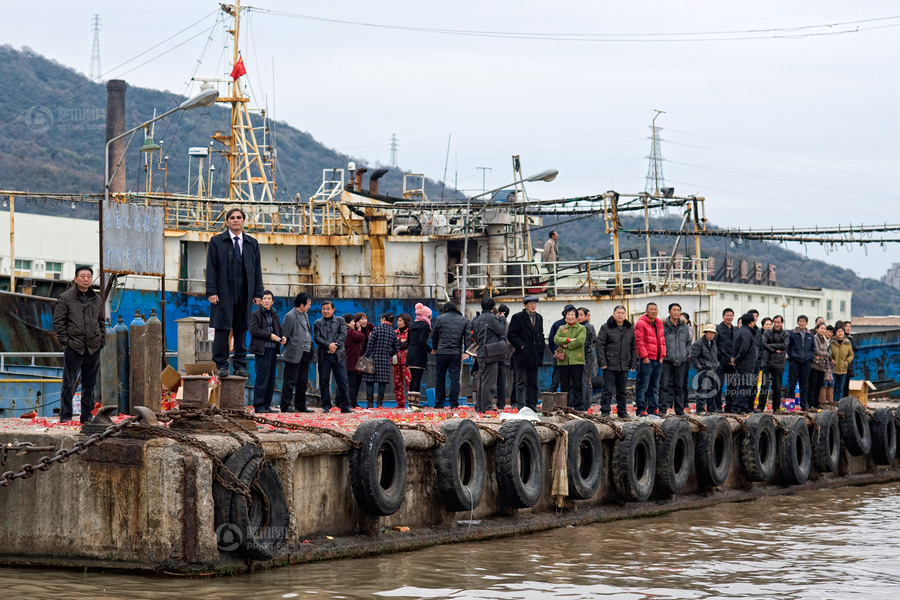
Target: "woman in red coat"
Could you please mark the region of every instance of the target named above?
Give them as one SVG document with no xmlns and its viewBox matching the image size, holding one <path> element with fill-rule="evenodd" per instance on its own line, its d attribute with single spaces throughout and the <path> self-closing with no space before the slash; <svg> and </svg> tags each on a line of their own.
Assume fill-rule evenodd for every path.
<svg viewBox="0 0 900 600">
<path fill-rule="evenodd" d="M 396 334 L 400 349 L 392 359 L 394 392 L 398 408 L 405 408 L 406 391 L 411 381 L 411 374 L 409 369 L 406 364 L 406 359 L 408 347 L 408 340 L 409 326 L 412 322 L 412 317 L 406 313 L 401 313 L 398 317 L 398 327 Z"/>
</svg>

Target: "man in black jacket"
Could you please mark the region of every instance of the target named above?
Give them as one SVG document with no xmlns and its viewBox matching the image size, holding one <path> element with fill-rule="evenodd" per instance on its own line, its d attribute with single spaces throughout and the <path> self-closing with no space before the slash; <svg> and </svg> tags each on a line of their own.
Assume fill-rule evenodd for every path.
<svg viewBox="0 0 900 600">
<path fill-rule="evenodd" d="M 696 414 L 721 412 L 717 401 L 721 391 L 721 386 L 716 376 L 716 372 L 719 366 L 717 345 L 715 338 L 717 334 L 717 329 L 715 325 L 709 324 L 704 327 L 701 337 L 692 344 L 690 351 L 690 361 L 697 371 L 694 384 L 696 395 Z"/>
<path fill-rule="evenodd" d="M 206 294 L 211 305 L 209 326 L 215 331 L 212 349 L 212 355 L 220 377 L 228 377 L 229 334 L 233 332 L 233 348 L 232 365 L 235 375 L 248 378 L 246 335 L 252 305 L 260 305 L 263 293 L 260 255 L 258 241 L 242 232 L 246 216 L 241 208 L 231 208 L 226 215 L 227 230 L 211 238 L 208 247 L 206 267 Z"/>
<path fill-rule="evenodd" d="M 538 298 L 534 296 L 526 296 L 524 300 L 524 309 L 512 317 L 507 334 L 509 342 L 513 344 L 515 351 L 513 362 L 515 373 L 517 408 L 527 407 L 537 411 L 538 386 L 537 381 L 538 368 L 543 364 L 545 348 L 542 319 L 541 315 L 536 312 Z"/>
<path fill-rule="evenodd" d="M 731 361 L 735 334 L 735 329 L 732 324 L 734 317 L 734 312 L 731 308 L 727 308 L 722 312 L 723 321 L 716 326 L 717 332 L 716 340 L 719 363 L 717 375 L 720 386 L 720 392 L 717 399 L 717 408 L 721 410 L 723 402 L 721 385 L 727 386 L 724 396 L 726 411 L 731 410 L 736 388 L 734 381 L 734 366 Z"/>
<path fill-rule="evenodd" d="M 272 308 L 274 301 L 274 295 L 270 290 L 264 290 L 260 308 L 251 314 L 250 331 L 251 340 L 249 348 L 250 353 L 255 354 L 255 373 L 253 395 L 253 405 L 256 413 L 269 413 L 274 392 L 277 362 L 280 346 L 288 342 L 283 335 L 278 313 Z"/>
<path fill-rule="evenodd" d="M 432 354 L 436 354 L 435 408 L 443 408 L 446 397 L 446 378 L 449 371 L 450 381 L 450 392 L 449 403 L 452 408 L 458 408 L 460 388 L 461 361 L 466 358 L 465 350 L 470 340 L 469 323 L 452 302 L 447 302 L 443 307 L 442 314 L 436 319 L 432 332 Z"/>
<path fill-rule="evenodd" d="M 601 397 L 601 416 L 609 416 L 612 396 L 616 396 L 618 418 L 627 418 L 627 394 L 626 389 L 628 372 L 636 370 L 638 362 L 633 324 L 626 319 L 626 308 L 620 305 L 615 307 L 613 314 L 601 328 L 597 336 L 597 352 L 598 364 L 603 374 L 603 391 Z"/>
<path fill-rule="evenodd" d="M 784 320 L 782 316 L 778 315 L 773 318 L 773 328 L 764 331 L 761 342 L 764 353 L 762 368 L 764 373 L 764 385 L 771 384 L 771 399 L 773 413 L 781 409 L 782 389 L 782 384 L 786 360 L 786 353 L 789 340 L 789 333 L 783 328 Z M 765 410 L 764 397 L 761 393 L 761 401 L 758 410 L 761 412 Z"/>
<path fill-rule="evenodd" d="M 734 413 L 745 414 L 753 411 L 753 399 L 757 381 L 757 375 L 756 368 L 758 356 L 758 350 L 755 340 L 754 328 L 756 316 L 752 313 L 747 313 L 741 317 L 741 326 L 735 335 L 731 361 L 735 368 L 736 392 L 733 407 Z"/>
<path fill-rule="evenodd" d="M 77 266 L 75 278 L 75 286 L 59 296 L 53 315 L 53 327 L 59 341 L 64 348 L 63 369 L 63 379 L 60 400 L 59 423 L 72 421 L 73 411 L 72 401 L 78 379 L 80 374 L 82 391 L 80 420 L 82 424 L 89 422 L 94 404 L 94 389 L 100 362 L 100 351 L 106 342 L 105 323 L 105 310 L 101 296 L 92 289 L 93 272 L 90 266 Z"/>
<path fill-rule="evenodd" d="M 329 412 L 331 407 L 331 392 L 330 388 L 332 374 L 337 385 L 337 396 L 335 404 L 339 407 L 342 413 L 350 413 L 349 381 L 346 366 L 347 356 L 345 346 L 347 335 L 347 328 L 346 321 L 341 317 L 334 317 L 335 307 L 333 301 L 327 300 L 321 303 L 322 318 L 318 319 L 313 326 L 313 338 L 318 350 L 318 375 L 322 412 Z"/>
<path fill-rule="evenodd" d="M 492 409 L 494 405 L 494 396 L 493 391 L 496 387 L 500 361 L 505 359 L 505 351 L 501 357 L 488 357 L 487 346 L 499 342 L 504 341 L 506 336 L 506 320 L 495 310 L 495 301 L 489 297 L 481 299 L 482 313 L 473 320 L 474 341 L 478 346 L 477 355 L 479 378 L 479 383 L 476 395 L 476 410 L 481 413 Z"/>
</svg>

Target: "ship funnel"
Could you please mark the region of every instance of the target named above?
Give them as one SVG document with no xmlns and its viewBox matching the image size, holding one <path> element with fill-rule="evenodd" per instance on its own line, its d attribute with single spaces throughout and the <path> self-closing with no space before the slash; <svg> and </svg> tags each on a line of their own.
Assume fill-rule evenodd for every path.
<svg viewBox="0 0 900 600">
<path fill-rule="evenodd" d="M 362 167 L 355 170 L 354 179 L 354 191 L 358 192 L 362 191 L 362 181 L 364 173 L 367 172 L 367 168 Z"/>
<path fill-rule="evenodd" d="M 377 169 L 371 174 L 369 182 L 369 190 L 370 194 L 377 195 L 378 193 L 379 181 L 388 171 L 388 169 Z"/>
</svg>

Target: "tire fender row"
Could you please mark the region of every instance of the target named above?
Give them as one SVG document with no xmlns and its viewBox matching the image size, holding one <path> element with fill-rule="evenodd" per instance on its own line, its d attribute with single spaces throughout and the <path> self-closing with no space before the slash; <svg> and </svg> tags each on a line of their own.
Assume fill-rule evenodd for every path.
<svg viewBox="0 0 900 600">
<path fill-rule="evenodd" d="M 866 411 L 855 397 L 842 398 L 836 411 L 778 416 L 762 413 L 748 416 L 671 417 L 659 422 L 633 420 L 609 425 L 615 434 L 608 460 L 615 493 L 624 502 L 644 502 L 652 496 L 667 498 L 682 493 L 694 473 L 701 490 L 724 485 L 735 459 L 746 481 L 763 483 L 775 480 L 790 486 L 806 484 L 812 469 L 820 473 L 838 473 L 843 448 L 852 456 L 870 455 L 876 465 L 890 465 L 897 456 L 900 431 L 900 408 Z M 496 430 L 467 419 L 451 419 L 441 424 L 440 433 L 428 432 L 434 439 L 435 488 L 445 509 L 451 512 L 475 511 L 483 497 L 489 476 L 481 429 L 496 438 L 493 451 L 497 492 L 504 505 L 514 509 L 534 507 L 540 499 L 546 475 L 541 441 L 533 422 L 509 419 Z M 258 445 L 248 443 L 231 453 L 223 463 L 251 489 L 252 500 L 214 484 L 216 536 L 225 525 L 231 530 L 233 542 L 226 550 L 258 561 L 271 559 L 283 543 L 290 518 L 281 479 Z M 401 508 L 407 489 L 408 467 L 406 446 L 399 426 L 387 418 L 363 421 L 354 433 L 348 453 L 350 488 L 361 512 L 373 517 L 390 516 Z M 590 500 L 604 483 L 605 448 L 599 431 L 591 416 L 566 422 L 561 428 L 538 422 L 567 435 L 566 462 L 569 499 Z M 736 421 L 736 445 L 731 420 Z"/>
</svg>

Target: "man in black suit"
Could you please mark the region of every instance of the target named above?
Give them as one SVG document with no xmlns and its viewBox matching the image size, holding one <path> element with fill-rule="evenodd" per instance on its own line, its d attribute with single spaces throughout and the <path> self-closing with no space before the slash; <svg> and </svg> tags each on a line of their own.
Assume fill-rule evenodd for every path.
<svg viewBox="0 0 900 600">
<path fill-rule="evenodd" d="M 248 378 L 246 335 L 252 306 L 260 304 L 263 292 L 259 246 L 257 241 L 243 232 L 246 215 L 240 208 L 231 208 L 226 215 L 227 230 L 211 238 L 208 248 L 206 271 L 206 294 L 211 305 L 210 325 L 215 331 L 212 352 L 220 377 L 228 377 L 229 333 L 233 332 L 234 346 L 232 365 L 235 375 Z"/>
<path fill-rule="evenodd" d="M 534 296 L 524 297 L 524 309 L 512 317 L 507 334 L 508 341 L 515 346 L 515 353 L 512 360 L 515 368 L 516 392 L 516 400 L 519 407 L 527 406 L 533 410 L 537 409 L 538 388 L 537 377 L 538 369 L 543 363 L 545 347 L 542 318 L 536 311 L 538 298 Z"/>
</svg>

